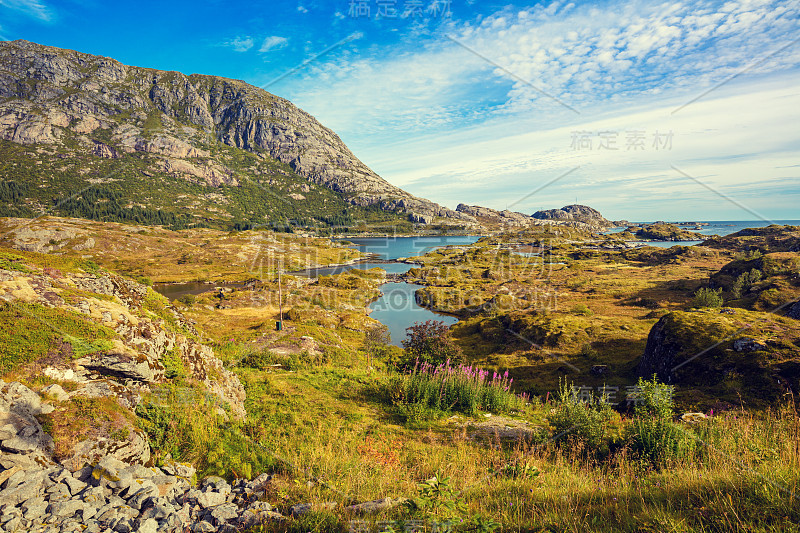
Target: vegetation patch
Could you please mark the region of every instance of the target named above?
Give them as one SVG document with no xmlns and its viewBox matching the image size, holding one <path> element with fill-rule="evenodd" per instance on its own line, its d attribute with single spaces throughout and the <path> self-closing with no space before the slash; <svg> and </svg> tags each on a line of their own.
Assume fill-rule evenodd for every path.
<svg viewBox="0 0 800 533">
<path fill-rule="evenodd" d="M 37 304 L 1 302 L 0 307 L 0 376 L 25 364 L 34 362 L 45 357 L 51 350 L 60 349 L 60 342 L 68 342 L 76 351 L 76 355 L 96 352 L 108 348 L 108 341 L 117 337 L 113 330 L 95 323 L 79 314 L 61 309 L 45 307 Z"/>
</svg>

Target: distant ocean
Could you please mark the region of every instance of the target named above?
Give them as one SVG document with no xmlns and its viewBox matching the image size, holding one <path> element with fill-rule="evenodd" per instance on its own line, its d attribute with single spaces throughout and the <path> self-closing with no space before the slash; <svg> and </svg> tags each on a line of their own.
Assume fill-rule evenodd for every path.
<svg viewBox="0 0 800 533">
<path fill-rule="evenodd" d="M 772 224 L 800 226 L 800 220 L 751 221 L 696 221 L 699 222 L 707 222 L 709 226 L 703 226 L 701 230 L 689 230 L 706 235 L 710 235 L 714 234 L 722 236 L 737 232 L 746 228 L 758 228 L 768 226 Z"/>
<path fill-rule="evenodd" d="M 708 223 L 699 230 L 695 230 L 693 226 L 681 226 L 688 230 L 705 235 L 718 235 L 722 236 L 737 232 L 746 228 L 756 228 L 765 227 L 774 224 L 800 226 L 800 220 L 786 220 L 764 221 L 759 220 L 739 221 L 715 221 L 691 220 L 691 222 Z M 612 230 L 612 232 L 623 231 L 623 228 Z M 653 222 L 640 222 L 636 224 L 649 224 Z"/>
</svg>

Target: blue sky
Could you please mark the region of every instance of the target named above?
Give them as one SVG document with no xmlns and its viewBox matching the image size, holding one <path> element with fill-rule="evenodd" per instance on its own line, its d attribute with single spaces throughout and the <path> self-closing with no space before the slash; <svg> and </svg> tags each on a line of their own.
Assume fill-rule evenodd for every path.
<svg viewBox="0 0 800 533">
<path fill-rule="evenodd" d="M 388 181 L 452 208 L 459 202 L 530 212 L 576 202 L 593 206 L 612 219 L 800 219 L 800 30 L 800 1 L 749 0 L 673 2 L 648 1 L 515 3 L 453 0 L 351 0 L 244 3 L 229 2 L 108 3 L 91 0 L 0 0 L 0 38 L 32 41 L 112 57 L 127 64 L 242 79 L 295 102 L 338 133 L 354 153 Z"/>
</svg>

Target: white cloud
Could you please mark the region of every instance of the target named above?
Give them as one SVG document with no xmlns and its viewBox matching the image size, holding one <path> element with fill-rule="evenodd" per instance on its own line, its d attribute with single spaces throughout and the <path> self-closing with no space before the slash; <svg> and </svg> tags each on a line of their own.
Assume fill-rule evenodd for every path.
<svg viewBox="0 0 800 533">
<path fill-rule="evenodd" d="M 633 109 L 618 108 L 590 114 L 569 124 L 530 131 L 520 121 L 477 127 L 442 137 L 424 136 L 393 145 L 391 151 L 367 150 L 361 156 L 390 182 L 453 207 L 457 202 L 474 203 L 502 209 L 531 191 L 575 167 L 580 169 L 513 208 L 525 212 L 573 203 L 576 197 L 615 218 L 648 219 L 679 216 L 681 209 L 690 217 L 733 219 L 752 219 L 751 211 L 768 214 L 781 211 L 789 219 L 800 199 L 800 157 L 796 147 L 800 145 L 800 131 L 795 127 L 800 119 L 800 94 L 797 75 L 773 83 L 732 87 L 671 115 L 684 101 L 676 98 Z M 576 131 L 591 132 L 592 149 L 575 150 L 571 144 Z M 618 150 L 598 149 L 600 131 L 615 131 Z M 655 150 L 653 143 L 655 132 L 673 134 L 670 150 Z M 627 135 L 635 131 L 644 132 L 645 146 L 638 150 L 628 150 Z M 672 169 L 673 165 L 734 201 L 730 201 Z M 413 155 L 412 164 L 402 157 Z"/>
<path fill-rule="evenodd" d="M 279 49 L 285 47 L 288 43 L 288 39 L 284 37 L 278 36 L 270 36 L 265 38 L 258 52 L 268 52 L 272 50 Z"/>
<path fill-rule="evenodd" d="M 37 0 L 0 0 L 0 7 L 4 7 L 16 11 L 20 12 L 26 15 L 40 20 L 45 22 L 49 22 L 53 20 L 53 13 L 50 7 L 43 3 Z"/>
<path fill-rule="evenodd" d="M 297 7 L 297 11 L 304 14 L 308 13 L 309 11 L 307 8 L 301 5 L 298 5 Z"/>
<path fill-rule="evenodd" d="M 800 5 L 794 3 L 780 11 L 775 1 L 730 1 L 722 12 L 707 1 L 688 5 L 632 2 L 603 11 L 590 6 L 561 9 L 556 3 L 515 13 L 508 8 L 475 22 L 450 23 L 443 30 L 488 61 L 442 36 L 423 47 L 417 40 L 393 48 L 376 46 L 359 57 L 342 57 L 317 65 L 286 94 L 313 112 L 320 112 L 336 131 L 367 135 L 390 130 L 409 131 L 424 127 L 467 125 L 477 120 L 528 113 L 562 112 L 559 101 L 579 110 L 603 101 L 617 101 L 662 93 L 697 92 L 735 74 L 789 41 L 800 28 Z M 779 71 L 800 64 L 800 44 L 770 58 L 749 73 Z M 342 103 L 334 109 L 326 103 L 331 101 Z"/>
<path fill-rule="evenodd" d="M 666 4 L 651 0 L 631 0 L 606 8 L 552 4 L 520 11 L 509 8 L 469 22 L 449 22 L 441 28 L 488 61 L 440 35 L 429 40 L 371 47 L 360 55 L 342 52 L 329 61 L 312 64 L 304 78 L 292 80 L 283 94 L 338 132 L 354 152 L 389 181 L 448 205 L 467 200 L 463 195 L 502 208 L 525 183 L 541 181 L 568 168 L 577 154 L 563 153 L 571 128 L 593 126 L 600 117 L 605 127 L 635 127 L 637 119 L 650 131 L 669 123 L 685 145 L 667 155 L 714 180 L 718 186 L 773 189 L 782 177 L 792 176 L 793 169 L 775 171 L 769 159 L 796 164 L 799 133 L 793 133 L 800 118 L 800 99 L 791 91 L 776 101 L 752 84 L 794 72 L 800 64 L 800 44 L 773 53 L 791 42 L 800 29 L 800 3 L 775 0 L 734 0 L 724 3 L 702 0 L 684 4 Z M 663 183 L 675 179 L 666 160 L 643 159 L 632 154 L 609 161 L 594 153 L 583 155 L 591 180 L 582 184 L 613 206 L 633 201 L 638 207 L 659 203 L 641 198 L 640 190 L 657 194 Z M 734 82 L 712 91 L 673 117 L 668 112 L 734 76 Z M 660 110 L 668 120 L 654 121 L 648 110 Z M 566 183 L 550 200 L 557 204 L 556 194 L 571 194 Z M 625 183 L 639 183 L 641 188 L 614 189 Z M 507 186 L 489 191 L 487 184 L 500 182 Z M 726 91 L 736 85 L 739 101 Z M 559 100 L 578 110 L 578 115 L 559 104 Z M 764 111 L 763 97 L 773 103 Z"/>
<path fill-rule="evenodd" d="M 231 47 L 237 52 L 245 52 L 250 50 L 255 45 L 254 41 L 252 37 L 248 36 L 242 37 L 238 36 L 230 41 L 224 42 L 223 46 Z"/>
</svg>

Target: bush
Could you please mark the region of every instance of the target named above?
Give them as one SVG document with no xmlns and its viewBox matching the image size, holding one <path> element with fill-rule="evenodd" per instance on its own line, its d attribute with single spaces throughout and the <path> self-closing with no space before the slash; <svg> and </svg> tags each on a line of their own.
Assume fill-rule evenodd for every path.
<svg viewBox="0 0 800 533">
<path fill-rule="evenodd" d="M 553 427 L 556 436 L 563 435 L 565 442 L 576 441 L 583 443 L 587 448 L 605 453 L 609 451 L 615 437 L 611 433 L 613 422 L 619 421 L 619 416 L 602 397 L 596 397 L 591 393 L 585 398 L 581 397 L 575 389 L 564 382 L 560 387 L 559 394 L 555 406 L 547 416 L 548 423 Z"/>
<path fill-rule="evenodd" d="M 429 320 L 423 323 L 416 323 L 407 329 L 407 339 L 401 341 L 406 352 L 406 367 L 413 361 L 435 365 L 448 364 L 452 363 L 457 364 L 461 362 L 463 355 L 460 347 L 454 344 L 449 335 L 449 327 L 440 321 Z"/>
<path fill-rule="evenodd" d="M 286 364 L 286 358 L 278 355 L 266 349 L 261 350 L 253 349 L 246 354 L 240 361 L 238 366 L 242 367 L 251 368 L 258 370 L 264 370 L 276 364 Z"/>
<path fill-rule="evenodd" d="M 416 416 L 420 413 L 427 415 L 427 409 L 438 411 L 456 411 L 474 415 L 480 411 L 505 412 L 522 407 L 526 400 L 509 391 L 514 378 L 508 378 L 508 372 L 502 374 L 479 369 L 468 366 L 450 366 L 446 364 L 434 366 L 421 362 L 411 373 L 391 379 L 386 389 L 386 395 L 392 403 L 402 406 L 404 414 Z"/>
<path fill-rule="evenodd" d="M 197 296 L 189 294 L 179 297 L 178 301 L 188 307 L 192 307 L 197 301 Z"/>
<path fill-rule="evenodd" d="M 658 382 L 655 375 L 650 382 L 640 377 L 638 384 L 638 403 L 635 408 L 635 418 L 627 429 L 626 440 L 634 455 L 656 467 L 663 467 L 685 459 L 693 455 L 695 448 L 695 439 L 690 432 L 672 421 L 674 405 L 673 397 L 674 387 Z"/>
<path fill-rule="evenodd" d="M 187 377 L 187 371 L 179 354 L 173 349 L 162 356 L 161 361 L 165 370 L 165 378 L 170 379 L 181 379 Z"/>
<path fill-rule="evenodd" d="M 656 467 L 664 467 L 689 458 L 694 454 L 695 446 L 695 439 L 687 430 L 670 420 L 653 417 L 636 417 L 628 427 L 626 439 L 629 448 L 636 457 Z"/>
<path fill-rule="evenodd" d="M 747 272 L 743 273 L 737 277 L 732 286 L 731 292 L 733 297 L 737 299 L 742 297 L 743 294 L 748 291 L 751 287 L 762 279 L 762 272 L 759 270 L 754 268 Z"/>
<path fill-rule="evenodd" d="M 651 381 L 640 378 L 637 384 L 638 390 L 636 394 L 637 402 L 634 409 L 637 416 L 648 417 L 654 417 L 662 419 L 671 419 L 674 413 L 674 387 L 670 385 L 659 383 L 655 374 Z"/>
<path fill-rule="evenodd" d="M 692 307 L 699 308 L 706 307 L 713 308 L 717 308 L 721 307 L 723 303 L 723 299 L 721 295 L 723 289 L 700 288 L 695 294 L 692 303 Z"/>
<path fill-rule="evenodd" d="M 573 314 L 585 316 L 590 316 L 594 313 L 586 305 L 581 303 L 582 304 L 577 304 L 573 307 L 571 311 Z"/>
</svg>

